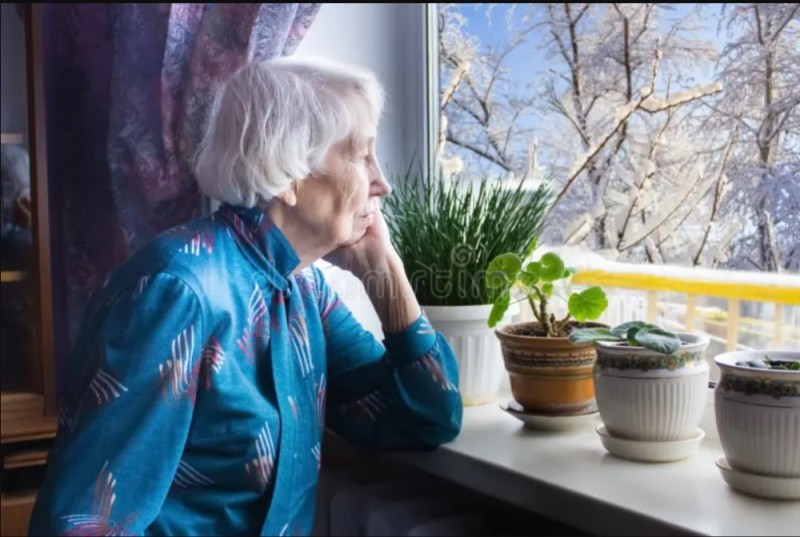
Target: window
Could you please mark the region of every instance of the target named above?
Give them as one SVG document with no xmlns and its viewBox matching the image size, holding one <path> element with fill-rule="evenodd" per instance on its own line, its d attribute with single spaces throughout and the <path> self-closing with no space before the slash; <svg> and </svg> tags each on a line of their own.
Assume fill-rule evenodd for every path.
<svg viewBox="0 0 800 537">
<path fill-rule="evenodd" d="M 800 9 L 797 4 L 441 4 L 432 6 L 436 29 L 430 55 L 438 65 L 438 101 L 433 150 L 444 172 L 462 177 L 488 172 L 508 181 L 551 182 L 556 202 L 543 238 L 546 242 L 591 251 L 618 262 L 797 274 L 800 267 L 800 70 Z M 732 296 L 702 297 L 690 301 L 697 318 L 688 323 L 686 294 L 658 294 L 658 318 L 710 332 L 730 348 L 729 322 L 738 323 L 734 345 L 800 348 L 799 277 L 780 275 L 774 284 L 791 288 L 794 298 L 779 304 L 739 300 Z M 726 281 L 725 271 L 711 278 Z"/>
</svg>

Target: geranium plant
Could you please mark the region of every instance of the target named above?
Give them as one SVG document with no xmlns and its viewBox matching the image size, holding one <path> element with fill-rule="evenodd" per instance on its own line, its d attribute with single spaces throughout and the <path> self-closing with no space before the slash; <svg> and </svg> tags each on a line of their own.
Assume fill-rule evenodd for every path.
<svg viewBox="0 0 800 537">
<path fill-rule="evenodd" d="M 489 326 L 494 327 L 504 315 L 512 300 L 512 293 L 523 295 L 521 300 L 528 300 L 536 320 L 540 323 L 544 337 L 567 337 L 576 323 L 598 319 L 603 314 L 608 305 L 606 294 L 599 286 L 593 286 L 579 292 L 569 292 L 572 277 L 577 271 L 571 268 L 566 267 L 561 257 L 554 253 L 544 253 L 538 261 L 530 261 L 523 267 L 523 258 L 513 253 L 506 253 L 497 256 L 490 262 L 486 275 L 487 287 L 498 292 L 489 319 Z M 567 314 L 559 320 L 551 309 L 552 301 L 557 298 L 564 298 L 567 303 Z M 561 293 L 566 288 L 567 294 Z"/>
</svg>

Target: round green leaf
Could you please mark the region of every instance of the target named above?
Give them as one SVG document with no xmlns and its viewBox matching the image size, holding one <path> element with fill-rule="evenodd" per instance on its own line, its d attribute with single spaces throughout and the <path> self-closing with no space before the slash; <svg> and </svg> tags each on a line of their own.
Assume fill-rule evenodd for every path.
<svg viewBox="0 0 800 537">
<path fill-rule="evenodd" d="M 599 341 L 617 341 L 621 338 L 614 336 L 608 328 L 585 328 L 581 329 L 576 329 L 572 330 L 569 336 L 570 343 L 581 343 Z"/>
<path fill-rule="evenodd" d="M 553 284 L 549 282 L 543 284 L 541 289 L 543 294 L 549 298 L 552 297 L 553 291 Z"/>
<path fill-rule="evenodd" d="M 541 268 L 539 276 L 542 281 L 550 282 L 564 278 L 565 265 L 561 258 L 557 255 L 553 253 L 545 253 L 540 260 Z"/>
<path fill-rule="evenodd" d="M 605 293 L 599 286 L 593 286 L 579 293 L 573 293 L 570 297 L 568 303 L 568 307 L 570 315 L 579 322 L 596 319 L 600 317 L 606 309 L 608 305 L 608 301 Z"/>
<path fill-rule="evenodd" d="M 498 289 L 510 287 L 516 279 L 522 264 L 520 257 L 513 253 L 507 253 L 496 256 L 489 264 L 486 275 L 486 284 L 489 289 Z"/>
<path fill-rule="evenodd" d="M 681 342 L 677 335 L 657 327 L 653 328 L 645 328 L 638 330 L 634 337 L 635 341 L 642 346 L 660 353 L 667 354 L 672 354 L 680 348 Z"/>
<path fill-rule="evenodd" d="M 525 266 L 524 271 L 534 276 L 538 279 L 540 277 L 541 267 L 541 263 L 534 261 L 529 263 Z"/>
<path fill-rule="evenodd" d="M 505 314 L 510 304 L 510 294 L 507 290 L 495 300 L 494 304 L 489 316 L 488 323 L 489 327 L 491 328 L 495 327 Z"/>
<path fill-rule="evenodd" d="M 621 324 L 615 327 L 611 330 L 614 335 L 621 338 L 627 337 L 630 329 L 635 328 L 641 329 L 649 324 L 642 321 L 629 321 Z"/>
<path fill-rule="evenodd" d="M 526 271 L 523 271 L 518 274 L 518 281 L 525 286 L 531 288 L 535 286 L 538 282 L 538 276 L 530 273 Z"/>
<path fill-rule="evenodd" d="M 638 332 L 645 328 L 641 326 L 633 326 L 628 329 L 626 336 L 627 341 L 630 346 L 639 346 L 639 344 L 635 338 Z"/>
</svg>

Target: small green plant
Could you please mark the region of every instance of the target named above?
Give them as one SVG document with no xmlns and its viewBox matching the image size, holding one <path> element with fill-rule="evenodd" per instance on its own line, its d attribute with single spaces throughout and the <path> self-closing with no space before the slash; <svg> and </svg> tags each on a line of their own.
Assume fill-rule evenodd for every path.
<svg viewBox="0 0 800 537">
<path fill-rule="evenodd" d="M 772 359 L 766 354 L 762 360 L 752 360 L 738 361 L 736 365 L 762 369 L 800 371 L 800 361 L 794 360 L 778 360 Z"/>
<path fill-rule="evenodd" d="M 572 321 L 583 322 L 599 318 L 608 306 L 606 294 L 600 287 L 592 286 L 580 292 L 573 292 L 566 297 L 568 312 L 564 318 L 558 319 L 550 310 L 550 305 L 558 286 L 568 287 L 572 277 L 577 271 L 571 268 L 566 267 L 561 257 L 554 253 L 546 253 L 537 261 L 531 261 L 523 268 L 523 259 L 515 253 L 505 253 L 494 258 L 489 265 L 486 274 L 486 285 L 497 293 L 489 319 L 489 326 L 494 327 L 502 318 L 511 303 L 511 290 L 519 291 L 529 303 L 535 317 L 541 325 L 546 337 L 563 337 L 568 335 Z"/>
<path fill-rule="evenodd" d="M 619 325 L 613 328 L 582 328 L 573 330 L 569 336 L 572 343 L 580 343 L 600 341 L 622 342 L 630 346 L 640 346 L 664 354 L 672 354 L 680 348 L 682 342 L 677 335 L 658 326 L 640 321 L 631 321 Z"/>
</svg>

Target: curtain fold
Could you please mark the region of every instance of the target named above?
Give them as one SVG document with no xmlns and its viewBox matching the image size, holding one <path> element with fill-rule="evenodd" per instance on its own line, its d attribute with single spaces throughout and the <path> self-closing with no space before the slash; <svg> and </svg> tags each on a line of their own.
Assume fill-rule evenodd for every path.
<svg viewBox="0 0 800 537">
<path fill-rule="evenodd" d="M 217 87 L 246 61 L 267 59 L 293 53 L 321 7 L 320 3 L 220 4 L 209 3 L 173 4 L 46 4 L 44 15 L 49 177 L 51 192 L 51 231 L 60 247 L 56 249 L 57 289 L 64 297 L 59 317 L 67 322 L 64 345 L 71 343 L 89 293 L 101 284 L 111 270 L 159 232 L 202 214 L 206 207 L 190 169 L 190 160 L 201 138 Z"/>
</svg>

